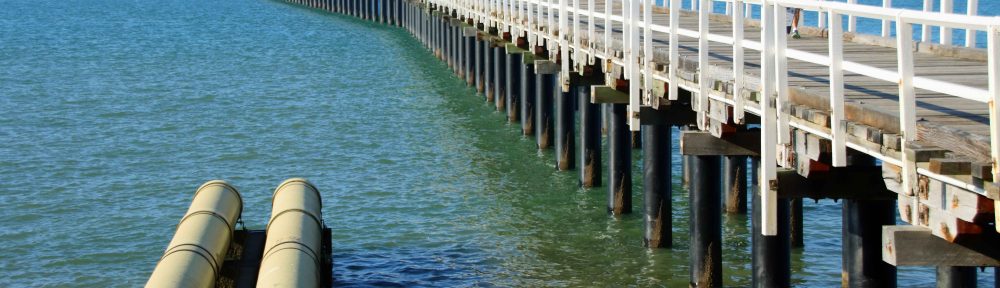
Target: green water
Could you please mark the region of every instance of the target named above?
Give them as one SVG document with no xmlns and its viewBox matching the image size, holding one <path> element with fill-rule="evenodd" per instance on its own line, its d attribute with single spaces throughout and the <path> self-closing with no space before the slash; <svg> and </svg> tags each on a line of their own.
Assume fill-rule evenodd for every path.
<svg viewBox="0 0 1000 288">
<path fill-rule="evenodd" d="M 522 135 L 402 29 L 382 26 L 271 1 L 136 1 L 90 0 L 44 1 L 0 0 L 0 181 L 0 285 L 7 287 L 44 286 L 142 286 L 161 254 L 199 184 L 212 179 L 226 179 L 239 188 L 246 202 L 243 219 L 249 228 L 265 227 L 272 188 L 288 177 L 307 177 L 323 191 L 324 221 L 333 228 L 337 286 L 557 286 L 580 287 L 658 286 L 685 287 L 688 281 L 686 192 L 674 181 L 674 249 L 649 250 L 642 247 L 642 218 L 638 213 L 614 219 L 605 213 L 605 188 L 578 189 L 576 172 L 556 172 L 552 151 L 536 151 L 533 140 Z M 840 284 L 840 205 L 828 201 L 806 204 L 806 248 L 793 253 L 793 281 L 803 286 L 833 287 Z M 742 216 L 724 217 L 724 275 L 727 286 L 749 286 L 749 220 Z M 900 270 L 901 285 L 932 285 L 932 269 Z M 635 211 L 641 210 L 640 168 L 636 166 Z"/>
</svg>

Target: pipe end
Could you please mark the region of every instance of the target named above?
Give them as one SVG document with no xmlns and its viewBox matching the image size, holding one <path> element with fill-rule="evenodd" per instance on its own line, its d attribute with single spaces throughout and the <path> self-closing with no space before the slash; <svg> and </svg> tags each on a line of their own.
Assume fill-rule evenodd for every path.
<svg viewBox="0 0 1000 288">
<path fill-rule="evenodd" d="M 311 182 L 304 178 L 294 177 L 296 178 L 290 178 L 284 181 L 280 184 L 277 187 L 274 191 L 272 198 L 277 195 L 278 192 L 282 190 L 285 186 L 295 184 L 301 184 L 309 188 L 319 196 L 319 190 Z"/>
</svg>

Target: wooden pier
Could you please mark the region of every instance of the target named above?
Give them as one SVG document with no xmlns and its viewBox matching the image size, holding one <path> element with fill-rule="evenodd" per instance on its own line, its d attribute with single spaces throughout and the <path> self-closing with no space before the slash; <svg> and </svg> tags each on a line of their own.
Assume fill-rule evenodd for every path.
<svg viewBox="0 0 1000 288">
<path fill-rule="evenodd" d="M 896 266 L 938 266 L 938 287 L 967 287 L 977 271 L 968 267 L 997 266 L 999 258 L 996 205 L 1000 205 L 1000 190 L 993 180 L 1000 175 L 1000 95 L 1000 18 L 809 0 L 691 0 L 697 10 L 681 10 L 681 0 L 665 0 L 663 8 L 648 0 L 292 0 L 296 4 L 403 27 L 514 122 L 520 122 L 524 134 L 535 137 L 538 149 L 555 149 L 558 170 L 578 169 L 582 187 L 607 186 L 609 214 L 632 212 L 631 148 L 642 142 L 645 242 L 648 247 L 671 247 L 671 177 L 684 177 L 691 199 L 690 280 L 692 287 L 721 287 L 721 213 L 753 213 L 753 286 L 780 287 L 790 286 L 790 248 L 803 245 L 802 198 L 843 199 L 843 287 L 896 287 Z M 793 39 L 785 33 L 785 10 L 796 7 L 819 18 L 819 27 L 799 27 L 802 39 Z M 671 175 L 671 126 L 684 128 L 677 142 L 685 165 L 683 175 Z M 986 32 L 986 49 L 976 48 L 975 37 L 966 39 L 966 47 L 951 44 L 952 28 Z M 913 27 L 940 27 L 942 43 L 914 40 Z M 881 20 L 882 35 L 868 35 L 856 31 L 858 17 Z M 601 151 L 602 128 L 606 128 L 609 146 Z M 725 3 L 726 11 L 711 11 L 715 3 Z M 910 225 L 894 225 L 896 214 Z M 602 172 L 601 157 L 607 157 L 609 166 Z"/>
</svg>

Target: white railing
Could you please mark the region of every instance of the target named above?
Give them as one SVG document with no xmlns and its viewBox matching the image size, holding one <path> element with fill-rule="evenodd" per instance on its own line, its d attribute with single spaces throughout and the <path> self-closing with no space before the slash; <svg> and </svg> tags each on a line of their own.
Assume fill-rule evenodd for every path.
<svg viewBox="0 0 1000 288">
<path fill-rule="evenodd" d="M 903 168 L 903 187 L 915 187 L 916 173 L 980 193 L 982 189 L 914 166 L 915 159 L 898 159 L 847 141 L 844 94 L 844 73 L 855 73 L 899 85 L 899 120 L 903 146 L 916 139 L 916 88 L 983 103 L 990 111 L 991 158 L 994 179 L 1000 179 L 1000 121 L 1000 107 L 994 105 L 1000 98 L 1000 18 L 977 16 L 977 0 L 968 0 L 967 15 L 942 15 L 952 11 L 952 0 L 942 0 L 939 12 L 933 12 L 933 0 L 924 0 L 923 11 L 893 8 L 890 0 L 883 0 L 883 7 L 855 4 L 856 0 L 842 2 L 811 0 L 691 0 L 690 7 L 698 8 L 698 30 L 680 27 L 681 0 L 661 0 L 670 10 L 668 23 L 651 22 L 654 0 L 604 0 L 603 10 L 597 11 L 595 0 L 588 0 L 586 8 L 580 7 L 581 0 L 427 0 L 432 3 L 456 9 L 461 16 L 475 19 L 482 23 L 498 24 L 518 35 L 525 32 L 532 47 L 548 42 L 551 56 L 558 54 L 564 59 L 576 59 L 576 63 L 592 64 L 595 58 L 605 59 L 623 67 L 625 79 L 634 80 L 629 87 L 630 103 L 629 124 L 634 131 L 639 129 L 638 107 L 656 105 L 657 98 L 650 95 L 652 79 L 668 82 L 667 97 L 671 100 L 677 99 L 679 86 L 695 93 L 694 108 L 698 114 L 698 126 L 705 130 L 710 120 L 727 121 L 727 119 L 713 119 L 708 110 L 709 99 L 734 106 L 734 121 L 742 124 L 745 110 L 760 116 L 762 140 L 761 159 L 762 223 L 764 235 L 776 234 L 776 191 L 771 187 L 776 178 L 778 146 L 791 144 L 791 126 L 830 140 L 832 144 L 832 164 L 838 167 L 846 165 L 846 148 L 852 148 Z M 987 34 L 988 89 L 917 76 L 914 72 L 913 27 L 922 26 L 921 40 L 930 41 L 930 27 L 939 27 L 941 44 L 951 44 L 953 29 L 966 29 L 966 46 L 976 47 L 975 32 L 982 31 Z M 709 42 L 732 45 L 734 91 L 745 90 L 743 61 L 747 48 L 761 54 L 761 76 L 759 104 L 747 103 L 739 94 L 732 99 L 711 93 L 709 73 L 699 73 L 696 87 L 678 81 L 679 61 L 679 36 L 698 39 L 699 71 L 709 71 Z M 787 64 L 790 59 L 829 67 L 831 130 L 823 131 L 790 120 L 790 105 L 787 84 Z M 886 69 L 867 64 L 845 60 L 843 56 L 843 19 L 846 15 L 848 32 L 857 32 L 857 18 L 873 19 L 882 23 L 881 36 L 891 37 L 891 25 L 896 24 L 897 69 Z M 785 30 L 785 8 L 798 8 L 817 15 L 818 26 L 828 28 L 829 53 L 825 55 L 788 48 Z M 653 73 L 652 54 L 652 32 L 669 34 L 669 61 L 666 75 Z M 715 2 L 723 2 L 732 20 L 733 35 L 711 34 L 709 15 Z M 744 39 L 743 34 L 746 19 L 754 8 L 760 11 L 761 40 Z M 616 57 L 610 47 L 613 40 L 621 40 L 623 57 Z M 580 27 L 586 19 L 588 46 L 582 48 Z M 622 36 L 618 39 L 609 28 L 620 24 Z M 563 61 L 562 72 L 569 74 L 569 61 Z M 595 30 L 599 23 L 606 29 L 600 37 Z M 612 10 L 615 1 L 619 1 L 620 16 Z M 603 49 L 597 49 L 596 39 L 603 39 Z M 569 23 L 569 14 L 573 14 L 573 24 Z M 558 36 L 552 27 L 558 27 Z"/>
</svg>

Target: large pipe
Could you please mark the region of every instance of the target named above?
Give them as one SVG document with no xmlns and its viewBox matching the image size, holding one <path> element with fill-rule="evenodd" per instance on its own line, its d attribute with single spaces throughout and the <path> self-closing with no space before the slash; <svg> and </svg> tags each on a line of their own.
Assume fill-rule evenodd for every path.
<svg viewBox="0 0 1000 288">
<path fill-rule="evenodd" d="M 219 180 L 213 180 L 201 185 L 196 191 L 189 209 L 178 225 L 174 236 L 150 277 L 145 287 L 213 287 L 215 283 L 231 242 L 236 223 L 242 213 L 242 199 L 238 191 L 226 182 Z"/>
<path fill-rule="evenodd" d="M 321 282 L 320 276 L 323 222 L 321 216 L 321 198 L 317 188 L 304 179 L 292 178 L 281 183 L 275 191 L 272 200 L 272 214 L 266 229 L 267 236 L 257 284 L 258 287 L 318 287 Z"/>
</svg>

